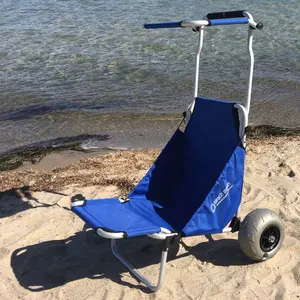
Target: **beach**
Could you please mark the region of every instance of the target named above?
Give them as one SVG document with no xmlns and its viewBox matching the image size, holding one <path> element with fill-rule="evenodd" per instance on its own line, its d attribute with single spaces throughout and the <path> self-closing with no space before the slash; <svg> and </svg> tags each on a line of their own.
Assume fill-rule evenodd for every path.
<svg viewBox="0 0 300 300">
<path fill-rule="evenodd" d="M 63 164 L 64 157 L 70 157 L 73 153 L 67 152 L 49 154 L 33 165 L 27 164 L 16 170 L 0 172 L 0 242 L 0 299 L 10 299 L 192 299 L 300 299 L 300 208 L 300 136 L 268 137 L 261 138 L 249 138 L 248 143 L 241 213 L 243 217 L 255 208 L 269 208 L 278 213 L 285 224 L 285 239 L 282 247 L 274 258 L 260 263 L 254 263 L 243 254 L 239 248 L 236 233 L 212 235 L 213 241 L 203 236 L 184 238 L 185 246 L 181 245 L 171 248 L 168 259 L 164 284 L 161 290 L 154 294 L 150 293 L 143 284 L 139 283 L 111 253 L 109 241 L 100 237 L 93 231 L 85 227 L 83 221 L 70 211 L 70 199 L 73 195 L 81 193 L 88 199 L 122 196 L 126 195 L 147 171 L 159 153 L 159 149 L 146 149 L 130 151 L 117 151 L 80 157 L 78 153 L 76 158 Z M 158 274 L 158 264 L 160 260 L 160 242 L 143 236 L 119 241 L 121 253 L 144 274 L 154 282 Z"/>
<path fill-rule="evenodd" d="M 30 0 L 0 1 L 1 21 L 0 74 L 0 300 L 76 299 L 87 300 L 143 299 L 240 300 L 300 300 L 300 78 L 299 1 L 206 1 L 196 2 L 173 0 L 172 4 L 158 0 L 148 1 L 56 0 L 48 1 Z M 198 97 L 207 98 L 245 105 L 247 114 L 245 132 L 247 136 L 246 161 L 241 210 L 242 219 L 257 208 L 268 208 L 277 213 L 284 223 L 285 237 L 282 247 L 274 258 L 261 262 L 252 262 L 240 249 L 237 232 L 184 238 L 180 243 L 174 243 L 169 251 L 164 284 L 158 292 L 152 293 L 127 270 L 112 254 L 109 240 L 102 238 L 70 210 L 71 198 L 80 193 L 87 199 L 126 197 L 147 172 L 175 130 L 184 127 L 183 116 L 195 96 L 193 92 L 196 48 L 198 39 L 195 28 L 148 30 L 142 25 L 148 22 L 174 22 L 182 27 L 184 20 L 199 20 L 211 12 L 236 10 L 243 7 L 253 15 L 259 26 L 245 13 L 230 23 L 242 26 L 209 26 L 221 24 L 223 20 L 208 20 L 203 37 L 204 43 L 200 59 Z M 140 236 L 117 241 L 122 255 L 155 284 L 158 276 L 162 241 Z M 252 29 L 255 60 L 250 112 L 248 64 L 253 65 L 251 52 L 247 53 L 252 44 L 248 23 Z M 228 182 L 212 203 L 216 207 L 225 199 L 234 183 Z M 218 121 L 218 113 L 207 116 L 206 122 Z M 241 125 L 245 120 L 239 115 Z M 223 134 L 227 141 L 231 136 Z"/>
</svg>

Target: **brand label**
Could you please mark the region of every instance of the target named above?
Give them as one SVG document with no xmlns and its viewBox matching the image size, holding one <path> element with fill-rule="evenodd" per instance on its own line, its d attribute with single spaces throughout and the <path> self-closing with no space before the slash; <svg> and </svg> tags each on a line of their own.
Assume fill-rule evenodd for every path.
<svg viewBox="0 0 300 300">
<path fill-rule="evenodd" d="M 224 201 L 222 200 L 225 200 L 228 195 L 228 194 L 230 190 L 233 186 L 232 184 L 228 182 L 226 185 L 225 189 L 223 190 L 213 202 L 211 205 L 211 210 L 213 213 L 215 212 L 217 207 Z"/>
</svg>

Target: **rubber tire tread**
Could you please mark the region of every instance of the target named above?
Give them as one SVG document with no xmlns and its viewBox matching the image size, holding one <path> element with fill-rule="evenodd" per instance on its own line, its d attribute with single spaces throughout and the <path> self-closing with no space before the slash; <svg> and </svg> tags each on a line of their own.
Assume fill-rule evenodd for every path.
<svg viewBox="0 0 300 300">
<path fill-rule="evenodd" d="M 264 209 L 256 209 L 247 215 L 243 221 L 240 228 L 238 236 L 240 247 L 246 256 L 255 261 L 263 261 L 274 257 L 281 247 L 284 239 L 285 234 L 284 225 L 281 219 L 278 214 L 271 210 L 263 208 Z M 278 228 L 280 232 L 280 237 L 279 241 L 277 245 L 274 249 L 269 252 L 264 252 L 261 248 L 260 243 L 260 239 L 262 234 L 266 228 L 272 226 L 274 226 Z"/>
</svg>

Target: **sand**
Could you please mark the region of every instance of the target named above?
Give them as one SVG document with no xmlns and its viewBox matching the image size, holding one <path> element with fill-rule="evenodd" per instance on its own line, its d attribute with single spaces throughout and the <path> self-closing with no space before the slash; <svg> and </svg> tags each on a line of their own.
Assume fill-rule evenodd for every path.
<svg viewBox="0 0 300 300">
<path fill-rule="evenodd" d="M 270 208 L 279 213 L 285 223 L 286 235 L 283 247 L 273 259 L 260 263 L 253 263 L 240 251 L 237 239 L 237 233 L 232 234 L 214 235 L 211 241 L 203 237 L 184 238 L 187 247 L 171 248 L 164 285 L 157 293 L 149 293 L 145 287 L 129 274 L 126 268 L 114 258 L 110 251 L 109 241 L 99 237 L 92 231 L 85 228 L 83 222 L 69 210 L 70 197 L 77 193 L 83 193 L 87 198 L 108 197 L 126 194 L 143 175 L 158 154 L 158 150 L 149 150 L 118 152 L 85 159 L 68 166 L 60 166 L 53 170 L 39 168 L 4 172 L 0 172 L 0 286 L 0 299 L 83 299 L 246 299 L 300 299 L 300 137 L 280 137 L 261 140 L 249 140 L 243 195 L 242 216 L 254 209 L 260 207 Z M 158 264 L 160 257 L 159 242 L 143 237 L 119 241 L 120 251 L 142 272 L 154 281 L 158 273 Z"/>
</svg>

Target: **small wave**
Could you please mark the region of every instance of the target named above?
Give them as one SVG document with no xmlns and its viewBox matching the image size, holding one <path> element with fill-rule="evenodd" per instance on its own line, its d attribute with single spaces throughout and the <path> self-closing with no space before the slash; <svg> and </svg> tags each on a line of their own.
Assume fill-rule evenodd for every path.
<svg viewBox="0 0 300 300">
<path fill-rule="evenodd" d="M 98 151 L 99 149 L 116 150 L 132 150 L 132 148 L 128 147 L 109 146 L 106 142 L 106 140 L 101 140 L 92 138 L 82 142 L 80 145 L 81 149 L 85 151 Z"/>
<path fill-rule="evenodd" d="M 31 118 L 36 116 L 40 116 L 59 111 L 76 111 L 83 110 L 94 111 L 101 110 L 105 108 L 105 106 L 86 103 L 73 102 L 73 103 L 46 104 L 32 105 L 15 111 L 11 111 L 3 112 L 0 116 L 0 121 L 19 120 L 23 120 Z"/>
</svg>

